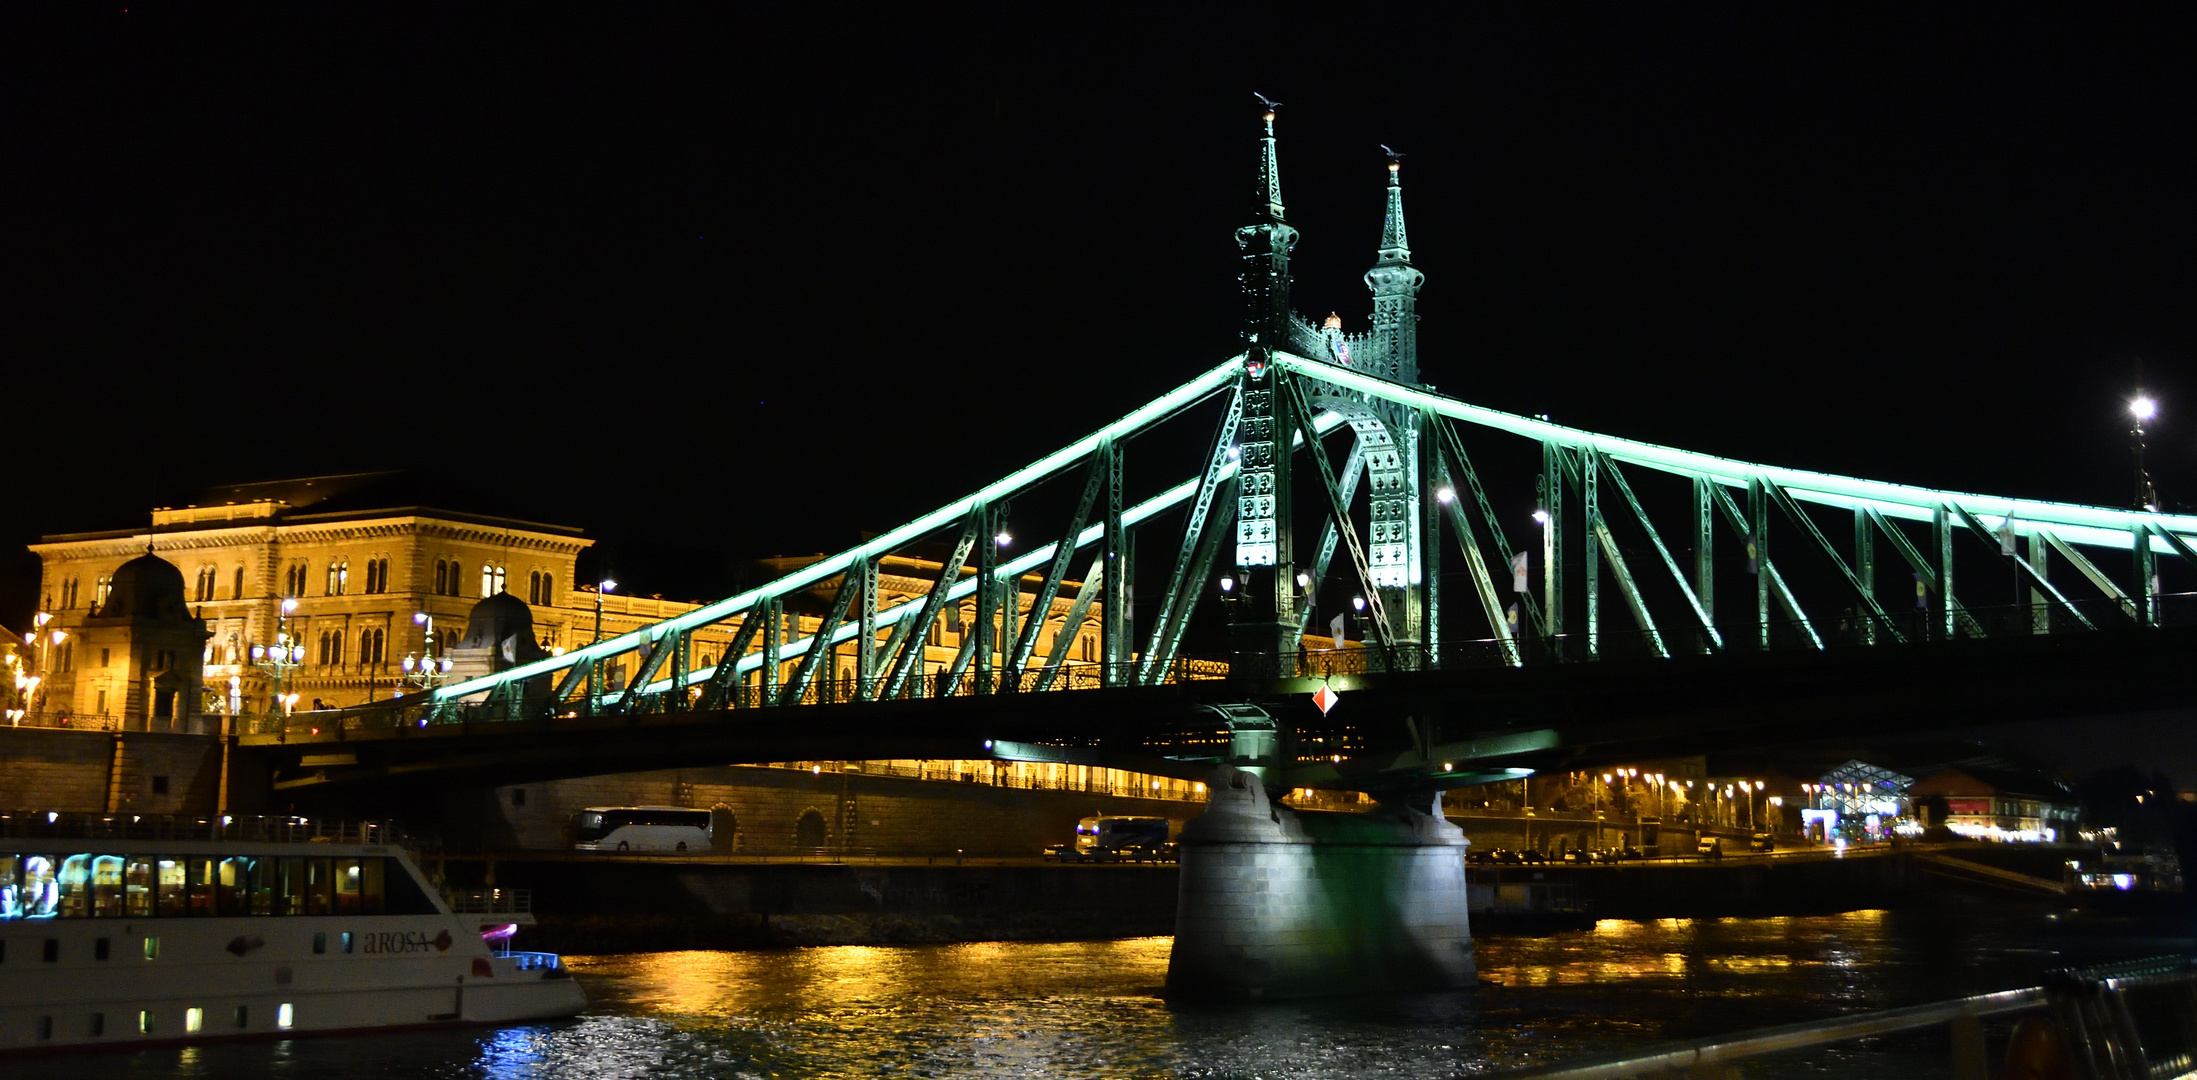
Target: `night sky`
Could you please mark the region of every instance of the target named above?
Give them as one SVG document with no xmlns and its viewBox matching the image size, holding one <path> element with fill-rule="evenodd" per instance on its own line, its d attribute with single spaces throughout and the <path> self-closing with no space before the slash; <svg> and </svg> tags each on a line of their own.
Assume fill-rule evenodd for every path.
<svg viewBox="0 0 2197 1080">
<path fill-rule="evenodd" d="M 758 16 L 753 7 L 225 6 L 125 2 L 0 12 L 9 278 L 0 330 L 11 455 L 0 541 L 143 523 L 149 506 L 187 503 L 212 484 L 361 470 L 414 469 L 469 507 L 579 525 L 634 561 L 642 589 L 691 596 L 716 581 L 679 564 L 840 548 L 1000 475 L 1232 354 L 1237 331 L 1233 229 L 1248 222 L 1259 90 L 1279 100 L 1284 196 L 1297 229 L 1296 308 L 1364 329 L 1388 144 L 1402 150 L 1426 379 L 1473 402 L 1734 457 L 1968 490 L 2121 505 L 2131 492 L 2125 403 L 2141 371 L 2163 406 L 2149 458 L 2168 508 L 2197 506 L 2191 34 L 2188 24 L 2070 9 L 1463 7 L 1422 22 L 1249 6 L 1216 16 L 1111 7 L 1083 19 L 844 10 Z M 0 623 L 20 625 L 34 602 L 35 559 L 0 558 Z"/>
</svg>

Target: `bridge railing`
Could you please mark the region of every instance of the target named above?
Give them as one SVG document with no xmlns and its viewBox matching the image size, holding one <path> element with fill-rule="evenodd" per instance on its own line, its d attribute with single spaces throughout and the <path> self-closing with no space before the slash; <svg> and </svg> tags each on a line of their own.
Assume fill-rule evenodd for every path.
<svg viewBox="0 0 2197 1080">
<path fill-rule="evenodd" d="M 220 841 L 398 843 L 406 839 L 389 823 L 289 816 L 209 816 L 113 814 L 70 812 L 19 812 L 0 813 L 0 838 L 15 839 L 215 840 Z"/>
</svg>

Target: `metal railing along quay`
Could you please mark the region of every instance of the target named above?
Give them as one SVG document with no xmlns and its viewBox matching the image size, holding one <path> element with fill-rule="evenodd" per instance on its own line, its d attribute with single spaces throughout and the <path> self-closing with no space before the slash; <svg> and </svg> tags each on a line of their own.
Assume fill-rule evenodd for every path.
<svg viewBox="0 0 2197 1080">
<path fill-rule="evenodd" d="M 1658 1045 L 1567 1063 L 1497 1074 L 1504 1080 L 1623 1080 L 1635 1077 L 1725 1078 L 1740 1075 L 1737 1065 L 1777 1054 L 1810 1050 L 1845 1042 L 1945 1027 L 1950 1038 L 1948 1076 L 1958 1080 L 2066 1077 L 2070 1080 L 2170 1080 L 2197 1074 L 2197 956 L 2167 956 L 2113 965 L 2050 972 L 2042 985 L 1913 1006 L 1771 1027 L 1727 1036 Z M 1993 1069 L 1985 1020 L 2020 1019 L 2002 1038 L 2007 1069 Z"/>
</svg>

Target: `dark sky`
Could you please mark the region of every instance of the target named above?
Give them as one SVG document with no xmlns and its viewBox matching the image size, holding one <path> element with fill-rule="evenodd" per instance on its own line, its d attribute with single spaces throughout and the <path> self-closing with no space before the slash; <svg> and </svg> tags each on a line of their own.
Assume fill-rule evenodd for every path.
<svg viewBox="0 0 2197 1080">
<path fill-rule="evenodd" d="M 1258 90 L 1280 99 L 1284 195 L 1298 229 L 1297 307 L 1363 328 L 1385 176 L 1379 143 L 1401 148 L 1420 295 L 1422 371 L 1447 394 L 1593 428 L 1767 462 L 1989 492 L 2118 504 L 2130 488 L 2124 407 L 2137 359 L 2164 405 L 2151 456 L 2169 506 L 2197 503 L 2192 260 L 2192 34 L 2185 23 L 2082 9 L 1469 6 L 1423 22 L 1253 6 L 1194 17 L 1108 6 L 1083 19 L 813 7 L 696 6 L 188 5 L 112 1 L 0 12 L 7 279 L 0 301 L 0 386 L 13 465 L 0 504 L 0 541 L 142 522 L 149 505 L 189 502 L 209 484 L 369 469 L 427 470 L 474 507 L 570 522 L 615 546 L 693 551 L 699 560 L 834 549 L 970 490 L 1228 356 L 1236 340 L 1234 228 L 1247 222 Z M 0 557 L 0 622 L 18 624 L 31 606 L 35 561 Z M 702 589 L 659 569 L 665 593 Z"/>
</svg>

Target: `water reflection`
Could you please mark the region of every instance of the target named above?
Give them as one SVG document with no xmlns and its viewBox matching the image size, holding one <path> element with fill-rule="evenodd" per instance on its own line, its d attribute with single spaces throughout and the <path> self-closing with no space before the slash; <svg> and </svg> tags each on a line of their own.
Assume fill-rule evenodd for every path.
<svg viewBox="0 0 2197 1080">
<path fill-rule="evenodd" d="M 591 1013 L 575 1021 L 522 1027 L 153 1050 L 101 1060 L 129 1075 L 211 1077 L 283 1075 L 345 1080 L 392 1076 L 508 1080 L 1077 1076 L 1114 1080 L 1230 1080 L 1254 1076 L 1300 1080 L 1458 1076 L 1640 1045 L 2021 985 L 2047 967 L 2190 948 L 2190 941 L 2013 914 L 1859 912 L 1840 916 L 1757 919 L 1604 921 L 1588 932 L 1481 939 L 1476 946 L 1485 986 L 1473 991 L 1217 1007 L 1171 1006 L 1160 999 L 1171 939 L 869 948 L 822 948 L 750 953 L 697 952 L 566 958 L 591 995 Z M 1875 1051 L 1845 1050 L 1821 1056 L 1812 1075 L 1867 1075 L 1882 1080 L 1908 1076 Z M 1942 1051 L 1912 1076 L 1944 1072 Z M 1779 1075 L 1750 1069 L 1750 1080 Z"/>
</svg>

